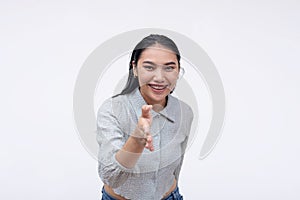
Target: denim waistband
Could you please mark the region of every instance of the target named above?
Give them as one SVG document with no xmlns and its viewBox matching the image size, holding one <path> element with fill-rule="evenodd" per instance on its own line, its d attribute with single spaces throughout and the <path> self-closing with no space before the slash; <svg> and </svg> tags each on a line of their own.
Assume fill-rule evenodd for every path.
<svg viewBox="0 0 300 200">
<path fill-rule="evenodd" d="M 171 192 L 172 193 L 163 199 L 164 200 L 183 200 L 183 196 L 179 193 L 179 189 L 177 185 L 176 188 Z"/>
<path fill-rule="evenodd" d="M 100 200 L 117 200 L 111 196 L 105 191 L 104 187 L 103 185 L 102 192 L 102 199 Z"/>
<path fill-rule="evenodd" d="M 164 200 L 183 200 L 183 198 L 181 194 L 180 195 L 178 185 L 168 196 L 163 199 Z M 102 200 L 117 200 L 111 196 L 105 191 L 104 186 L 102 189 Z"/>
</svg>

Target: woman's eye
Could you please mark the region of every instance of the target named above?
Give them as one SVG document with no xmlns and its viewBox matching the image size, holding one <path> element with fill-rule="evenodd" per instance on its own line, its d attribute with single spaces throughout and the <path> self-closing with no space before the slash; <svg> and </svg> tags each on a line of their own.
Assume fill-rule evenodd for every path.
<svg viewBox="0 0 300 200">
<path fill-rule="evenodd" d="M 147 70 L 153 70 L 155 68 L 152 66 L 145 66 L 143 67 Z"/>
<path fill-rule="evenodd" d="M 170 66 L 166 66 L 165 68 L 166 69 L 164 70 L 169 72 L 174 70 L 174 67 Z"/>
</svg>

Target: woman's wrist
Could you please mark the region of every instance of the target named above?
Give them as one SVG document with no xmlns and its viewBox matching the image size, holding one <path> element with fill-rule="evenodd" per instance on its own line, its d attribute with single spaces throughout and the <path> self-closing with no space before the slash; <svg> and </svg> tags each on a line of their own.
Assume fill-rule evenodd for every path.
<svg viewBox="0 0 300 200">
<path fill-rule="evenodd" d="M 136 142 L 136 144 L 140 146 L 145 147 L 147 140 L 146 135 L 142 128 L 140 128 L 137 126 L 135 130 L 131 136 L 130 136 L 132 140 Z"/>
</svg>

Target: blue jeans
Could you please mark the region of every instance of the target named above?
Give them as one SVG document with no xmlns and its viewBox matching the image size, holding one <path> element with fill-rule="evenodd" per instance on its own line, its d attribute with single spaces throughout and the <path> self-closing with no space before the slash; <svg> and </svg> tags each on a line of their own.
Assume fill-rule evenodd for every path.
<svg viewBox="0 0 300 200">
<path fill-rule="evenodd" d="M 164 200 L 183 200 L 183 196 L 179 193 L 179 188 L 177 187 L 171 192 L 172 193 L 163 199 Z M 117 200 L 111 196 L 105 191 L 104 186 L 102 189 L 102 200 Z"/>
</svg>

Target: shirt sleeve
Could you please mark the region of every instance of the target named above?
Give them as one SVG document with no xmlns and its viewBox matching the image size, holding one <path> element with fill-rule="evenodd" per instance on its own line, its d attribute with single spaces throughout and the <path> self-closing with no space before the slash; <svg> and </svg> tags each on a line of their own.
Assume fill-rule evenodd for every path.
<svg viewBox="0 0 300 200">
<path fill-rule="evenodd" d="M 179 164 L 176 168 L 174 172 L 175 177 L 177 182 L 179 181 L 179 176 L 182 166 L 184 158 L 184 153 L 182 154 L 180 159 L 181 159 Z M 182 148 L 184 152 L 185 151 L 188 139 L 188 138 L 187 136 L 185 140 L 182 144 Z"/>
<path fill-rule="evenodd" d="M 120 107 L 120 104 L 112 103 L 112 99 L 109 100 L 105 101 L 98 111 L 97 116 L 97 141 L 99 145 L 98 154 L 98 173 L 104 184 L 106 184 L 113 188 L 116 188 L 123 184 L 130 176 L 134 176 L 137 171 L 136 167 L 130 169 L 123 166 L 114 158 L 119 149 L 121 149 L 125 143 L 128 135 L 123 132 L 117 117 L 113 111 L 116 108 Z"/>
<path fill-rule="evenodd" d="M 187 106 L 186 107 L 184 115 L 187 116 L 183 119 L 188 119 L 186 125 L 186 137 L 184 141 L 182 142 L 181 146 L 182 152 L 179 165 L 176 168 L 174 172 L 175 177 L 178 183 L 179 177 L 179 176 L 182 166 L 184 158 L 185 152 L 188 142 L 189 137 L 192 124 L 194 116 L 193 112 L 191 108 L 192 107 Z"/>
</svg>

